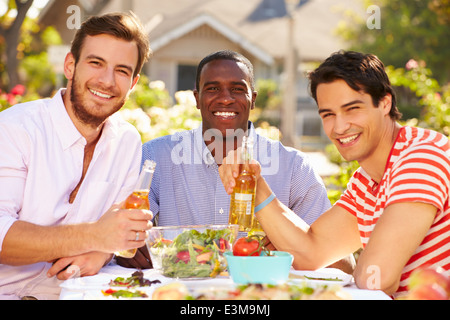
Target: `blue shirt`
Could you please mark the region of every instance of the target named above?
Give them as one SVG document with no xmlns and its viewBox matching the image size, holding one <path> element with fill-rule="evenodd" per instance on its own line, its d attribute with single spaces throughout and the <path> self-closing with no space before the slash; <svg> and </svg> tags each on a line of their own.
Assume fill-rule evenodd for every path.
<svg viewBox="0 0 450 320">
<path fill-rule="evenodd" d="M 202 136 L 202 126 L 196 129 L 188 131 L 184 131 L 152 140 L 144 144 L 142 161 L 149 159 L 154 160 L 157 164 L 152 183 L 149 197 L 150 203 L 150 209 L 157 218 L 158 226 L 181 225 L 228 224 L 230 197 L 226 192 L 219 175 L 218 166 L 206 145 Z M 261 164 L 263 176 L 279 200 L 287 206 L 309 224 L 313 222 L 325 211 L 331 206 L 322 179 L 314 170 L 305 154 L 295 149 L 283 146 L 279 141 L 270 140 L 256 133 L 251 122 L 249 136 L 253 137 L 254 143 L 254 158 Z"/>
</svg>

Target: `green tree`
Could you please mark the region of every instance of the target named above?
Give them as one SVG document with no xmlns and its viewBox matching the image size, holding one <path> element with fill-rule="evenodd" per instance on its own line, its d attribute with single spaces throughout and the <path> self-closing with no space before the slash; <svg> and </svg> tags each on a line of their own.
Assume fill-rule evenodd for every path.
<svg viewBox="0 0 450 320">
<path fill-rule="evenodd" d="M 375 54 L 385 63 L 387 72 L 397 94 L 398 104 L 400 110 L 403 114 L 402 124 L 429 128 L 450 136 L 450 59 L 450 0 L 361 0 L 364 9 L 376 4 L 380 9 L 380 28 L 369 28 L 367 22 L 368 14 L 365 18 L 351 11 L 346 11 L 347 21 L 343 21 L 336 32 L 351 44 L 351 50 Z M 334 203 L 345 189 L 349 179 L 353 173 L 359 166 L 357 162 L 346 162 L 341 158 L 333 144 L 327 148 L 327 153 L 332 162 L 339 164 L 341 168 L 340 173 L 326 181 L 330 200 Z"/>
<path fill-rule="evenodd" d="M 337 33 L 350 43 L 353 50 L 376 54 L 386 65 L 391 65 L 397 68 L 404 66 L 409 59 L 426 61 L 434 76 L 441 82 L 450 82 L 450 59 L 447 59 L 450 55 L 450 0 L 362 0 L 363 8 L 367 8 L 371 5 L 377 5 L 380 9 L 380 28 L 369 29 L 364 18 L 348 11 L 347 13 L 350 19 L 342 23 L 338 29 Z"/>
<path fill-rule="evenodd" d="M 256 82 L 256 90 L 258 93 L 256 100 L 256 107 L 251 113 L 251 120 L 255 122 L 255 125 L 260 126 L 264 126 L 268 124 L 275 126 L 280 126 L 280 121 L 279 116 L 274 117 L 274 113 L 278 115 L 280 107 L 282 100 L 278 85 L 274 80 L 270 79 L 258 79 Z"/>
<path fill-rule="evenodd" d="M 405 68 L 395 68 L 389 65 L 386 69 L 391 82 L 395 87 L 407 90 L 416 97 L 416 104 L 409 107 L 419 109 L 419 116 L 416 118 L 405 119 L 410 124 L 433 129 L 450 137 L 450 83 L 442 87 L 437 80 L 433 78 L 431 70 L 427 68 L 425 62 L 421 61 L 410 60 L 407 64 Z"/>
<path fill-rule="evenodd" d="M 26 15 L 33 2 L 33 0 L 22 1 L 18 0 L 13 1 L 9 0 L 7 12 L 0 18 L 0 41 L 5 52 L 5 59 L 0 59 L 5 62 L 0 67 L 0 71 L 5 70 L 7 71 L 8 79 L 7 78 L 8 89 L 11 89 L 21 82 L 20 81 L 18 70 L 19 60 L 17 49 L 19 49 L 19 42 L 22 25 L 26 19 Z M 9 13 L 13 10 L 18 10 L 14 19 Z"/>
<path fill-rule="evenodd" d="M 4 15 L 0 17 L 0 88 L 6 91 L 10 91 L 18 84 L 22 84 L 26 86 L 28 92 L 32 93 L 36 92 L 44 96 L 49 95 L 54 88 L 56 77 L 52 67 L 48 61 L 47 56 L 47 48 L 51 45 L 57 45 L 62 43 L 61 37 L 53 27 L 42 28 L 37 22 L 37 20 L 26 16 L 27 12 L 33 1 L 15 1 L 9 0 L 7 9 Z M 13 14 L 14 10 L 17 10 L 17 14 Z"/>
</svg>

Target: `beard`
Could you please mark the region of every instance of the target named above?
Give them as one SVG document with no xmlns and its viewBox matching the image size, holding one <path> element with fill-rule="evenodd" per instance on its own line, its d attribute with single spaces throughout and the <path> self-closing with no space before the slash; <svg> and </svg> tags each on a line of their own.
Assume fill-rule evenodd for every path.
<svg viewBox="0 0 450 320">
<path fill-rule="evenodd" d="M 104 112 L 100 114 L 94 114 L 87 106 L 87 102 L 83 99 L 82 95 L 82 91 L 81 84 L 78 83 L 75 72 L 71 86 L 71 90 L 70 99 L 75 116 L 82 122 L 87 125 L 94 127 L 98 127 L 103 124 L 106 119 L 116 112 L 122 108 L 126 101 L 126 98 L 120 101 L 112 107 L 104 110 Z M 91 109 L 99 109 L 99 106 L 94 105 Z"/>
</svg>

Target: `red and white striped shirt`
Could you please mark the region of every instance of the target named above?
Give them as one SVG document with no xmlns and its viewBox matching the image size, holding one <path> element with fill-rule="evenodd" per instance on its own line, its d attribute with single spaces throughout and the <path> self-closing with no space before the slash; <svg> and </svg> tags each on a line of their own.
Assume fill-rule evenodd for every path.
<svg viewBox="0 0 450 320">
<path fill-rule="evenodd" d="M 399 288 L 395 296 L 401 295 L 407 291 L 408 278 L 413 270 L 423 265 L 440 266 L 450 276 L 450 201 L 449 197 L 450 183 L 450 142 L 448 138 L 434 131 L 410 127 L 403 127 L 399 133 L 388 160 L 383 178 L 378 186 L 363 169 L 359 168 L 350 180 L 346 191 L 336 204 L 344 208 L 357 217 L 360 235 L 363 246 L 366 246 L 378 220 L 385 208 L 394 203 L 409 202 L 420 202 L 433 205 L 438 209 L 433 223 L 425 238 L 405 266 L 402 272 Z"/>
</svg>

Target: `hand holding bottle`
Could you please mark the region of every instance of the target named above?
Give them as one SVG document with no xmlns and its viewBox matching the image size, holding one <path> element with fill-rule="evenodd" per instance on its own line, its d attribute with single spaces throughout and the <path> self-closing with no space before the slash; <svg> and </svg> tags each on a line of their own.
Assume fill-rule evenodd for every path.
<svg viewBox="0 0 450 320">
<path fill-rule="evenodd" d="M 233 192 L 236 185 L 236 178 L 240 175 L 242 163 L 240 154 L 242 149 L 238 149 L 229 152 L 227 156 L 223 161 L 219 169 L 219 174 L 221 178 L 223 184 L 227 193 L 231 195 Z M 261 176 L 261 167 L 259 163 L 254 159 L 250 161 L 249 166 L 256 178 L 256 180 L 259 180 Z"/>
<path fill-rule="evenodd" d="M 150 208 L 149 202 L 148 198 L 151 184 L 156 165 L 154 161 L 147 160 L 144 164 L 137 184 L 135 190 L 129 196 L 125 201 L 121 209 L 125 209 L 132 210 L 134 209 L 149 210 Z M 115 254 L 122 257 L 127 258 L 133 258 L 137 252 L 137 248 L 126 250 L 116 252 Z M 140 230 L 136 228 L 135 237 L 135 242 L 141 241 L 146 239 L 145 232 L 143 238 L 141 238 Z"/>
<path fill-rule="evenodd" d="M 87 226 L 86 233 L 92 237 L 92 250 L 111 253 L 119 249 L 137 248 L 145 245 L 146 235 L 146 231 L 152 228 L 152 221 L 153 215 L 149 210 L 135 209 L 122 209 L 123 203 L 114 205 L 96 222 Z M 138 235 L 138 241 L 135 240 Z"/>
</svg>

